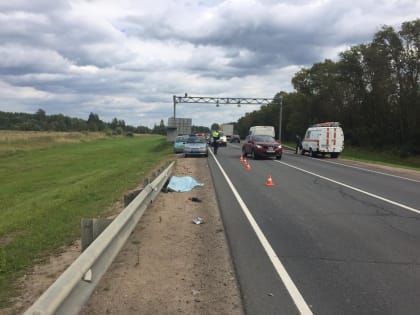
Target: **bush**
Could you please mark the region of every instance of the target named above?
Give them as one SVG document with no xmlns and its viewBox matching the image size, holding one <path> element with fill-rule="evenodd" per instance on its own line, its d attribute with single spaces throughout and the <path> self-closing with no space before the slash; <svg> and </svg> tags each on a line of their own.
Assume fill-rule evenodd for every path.
<svg viewBox="0 0 420 315">
<path fill-rule="evenodd" d="M 115 133 L 118 135 L 122 135 L 124 131 L 123 131 L 122 127 L 118 127 L 115 129 Z"/>
</svg>

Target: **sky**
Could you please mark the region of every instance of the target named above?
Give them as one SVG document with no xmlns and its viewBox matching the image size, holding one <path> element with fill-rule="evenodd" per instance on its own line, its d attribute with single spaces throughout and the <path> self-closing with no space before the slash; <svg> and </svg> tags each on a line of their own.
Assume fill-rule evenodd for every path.
<svg viewBox="0 0 420 315">
<path fill-rule="evenodd" d="M 401 23 L 420 18 L 420 0 L 165 0 L 16 0 L 10 1 L 0 0 L 0 111 L 34 113 L 39 109 L 46 111 L 47 115 L 62 114 L 87 120 L 91 112 L 97 114 L 102 121 L 111 122 L 113 118 L 125 121 L 127 125 L 152 127 L 163 119 L 165 126 L 174 113 L 173 95 L 182 96 L 186 93 L 191 96 L 272 98 L 280 91 L 293 92 L 291 80 L 297 71 L 327 59 L 338 60 L 339 54 L 353 46 L 371 41 L 375 33 L 385 24 L 400 30 Z M 214 123 L 224 123 L 236 121 L 246 113 L 259 109 L 256 105 L 243 106 L 181 103 L 176 106 L 176 118 L 192 118 L 192 125 L 209 127 Z"/>
</svg>

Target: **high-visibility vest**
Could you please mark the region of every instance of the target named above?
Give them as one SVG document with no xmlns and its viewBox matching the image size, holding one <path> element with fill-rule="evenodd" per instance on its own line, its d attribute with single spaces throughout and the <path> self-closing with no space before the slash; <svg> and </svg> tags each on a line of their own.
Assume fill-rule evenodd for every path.
<svg viewBox="0 0 420 315">
<path fill-rule="evenodd" d="M 218 138 L 219 136 L 219 132 L 217 131 L 213 131 L 213 135 L 212 133 L 213 138 Z"/>
</svg>

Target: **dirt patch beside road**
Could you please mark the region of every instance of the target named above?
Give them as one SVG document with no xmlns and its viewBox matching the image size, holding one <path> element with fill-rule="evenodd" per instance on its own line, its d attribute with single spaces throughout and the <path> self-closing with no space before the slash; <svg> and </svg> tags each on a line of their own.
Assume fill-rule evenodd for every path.
<svg viewBox="0 0 420 315">
<path fill-rule="evenodd" d="M 207 162 L 206 158 L 178 158 L 173 175 L 179 176 L 191 176 L 205 186 L 195 188 L 189 192 L 179 193 L 161 193 L 154 203 L 149 207 L 123 249 L 98 287 L 82 314 L 242 314 L 242 309 L 239 292 L 232 264 Z M 193 219 L 198 216 L 204 219 L 204 224 L 193 224 Z"/>
<path fill-rule="evenodd" d="M 190 176 L 205 185 L 183 193 L 161 193 L 148 208 L 125 245 L 94 292 L 81 314 L 234 314 L 243 314 L 241 299 L 213 186 L 211 175 L 205 158 L 184 158 L 179 155 L 172 175 L 181 176 Z M 21 295 L 15 302 L 13 308 L 0 310 L 2 314 L 18 314 L 28 308 L 48 287 L 80 253 L 80 241 L 57 257 L 51 257 L 48 264 L 38 266 L 21 281 Z M 194 224 L 193 220 L 196 215 L 204 219 L 203 224 Z"/>
</svg>

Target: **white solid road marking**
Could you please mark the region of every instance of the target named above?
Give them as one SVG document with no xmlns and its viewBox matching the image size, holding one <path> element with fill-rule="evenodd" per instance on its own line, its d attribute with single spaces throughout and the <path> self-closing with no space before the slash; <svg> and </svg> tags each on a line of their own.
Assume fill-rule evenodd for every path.
<svg viewBox="0 0 420 315">
<path fill-rule="evenodd" d="M 210 151 L 212 156 L 214 157 L 215 162 L 220 170 L 231 189 L 241 208 L 258 238 L 278 274 L 295 304 L 300 313 L 305 315 L 309 315 L 313 314 L 310 308 L 302 296 L 283 265 L 255 220 L 244 202 L 222 167 L 214 155 L 212 151 Z"/>
<path fill-rule="evenodd" d="M 312 172 L 306 170 L 289 164 L 281 161 L 275 161 L 277 162 L 300 171 L 323 179 L 334 183 L 353 190 L 369 196 L 386 202 L 416 213 L 420 215 L 420 210 L 418 209 L 413 208 L 403 204 L 390 200 L 380 196 L 360 189 L 343 183 L 329 178 Z"/>
</svg>

